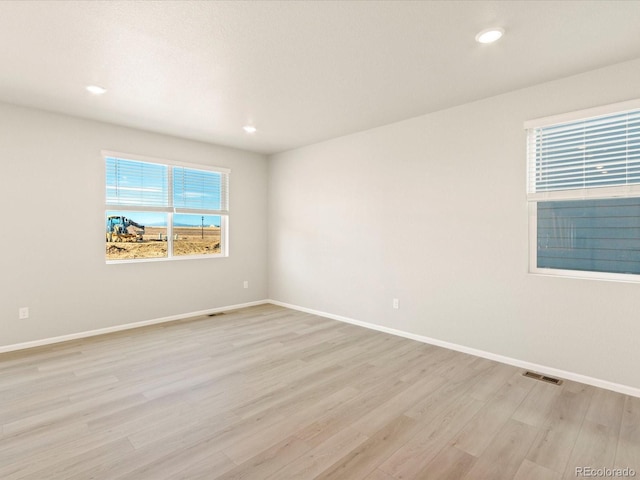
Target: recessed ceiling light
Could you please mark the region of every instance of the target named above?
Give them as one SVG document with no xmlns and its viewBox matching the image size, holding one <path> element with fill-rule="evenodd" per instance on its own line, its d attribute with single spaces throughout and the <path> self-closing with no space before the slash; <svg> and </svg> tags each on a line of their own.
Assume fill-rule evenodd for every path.
<svg viewBox="0 0 640 480">
<path fill-rule="evenodd" d="M 247 133 L 253 134 L 254 133 L 257 131 L 256 127 L 251 125 L 245 125 L 243 128 L 243 130 Z"/>
<path fill-rule="evenodd" d="M 482 31 L 477 34 L 475 38 L 477 42 L 485 44 L 492 43 L 498 40 L 502 37 L 504 33 L 504 29 L 500 28 L 490 28 Z"/>
<path fill-rule="evenodd" d="M 102 87 L 95 85 L 90 85 L 86 87 L 87 91 L 94 95 L 101 95 L 105 93 L 106 89 Z"/>
<path fill-rule="evenodd" d="M 602 164 L 598 164 L 597 166 L 596 164 L 596 169 L 600 169 L 599 170 L 604 168 Z"/>
</svg>

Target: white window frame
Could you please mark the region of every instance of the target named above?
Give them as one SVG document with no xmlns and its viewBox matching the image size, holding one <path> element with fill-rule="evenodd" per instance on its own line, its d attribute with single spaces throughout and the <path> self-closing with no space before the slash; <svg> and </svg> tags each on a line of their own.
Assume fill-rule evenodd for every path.
<svg viewBox="0 0 640 480">
<path fill-rule="evenodd" d="M 171 167 L 182 167 L 225 174 L 229 186 L 231 169 L 226 168 L 164 159 L 134 154 L 125 153 L 106 150 L 102 150 L 101 154 L 103 169 L 107 158 L 116 158 L 162 165 L 168 167 L 168 194 L 170 203 L 168 207 L 126 205 L 105 203 L 105 213 L 112 210 L 138 212 L 167 213 L 167 256 L 144 258 L 113 260 L 105 259 L 106 264 L 114 264 L 173 261 L 224 258 L 229 257 L 229 218 L 230 214 L 229 199 L 226 200 L 227 210 L 210 211 L 205 214 L 220 216 L 221 227 L 221 252 L 216 254 L 196 255 L 173 255 L 173 244 L 174 240 L 173 229 L 173 214 L 188 214 L 203 215 L 203 211 L 173 207 L 173 176 Z M 229 190 L 225 194 L 229 197 Z M 102 182 L 106 185 L 106 179 Z"/>
<path fill-rule="evenodd" d="M 640 185 L 624 185 L 626 186 L 604 187 L 585 189 L 533 192 L 528 191 L 527 196 L 529 217 L 529 266 L 528 270 L 530 274 L 558 277 L 621 282 L 640 283 L 640 274 L 628 274 L 604 272 L 542 268 L 538 267 L 537 204 L 542 201 L 563 200 L 577 200 L 640 197 Z M 530 120 L 524 123 L 525 130 L 582 120 L 595 117 L 640 109 L 640 99 L 606 105 L 577 111 Z M 527 187 L 529 191 L 531 185 L 533 172 L 529 163 L 530 147 L 529 138 L 527 134 Z"/>
</svg>

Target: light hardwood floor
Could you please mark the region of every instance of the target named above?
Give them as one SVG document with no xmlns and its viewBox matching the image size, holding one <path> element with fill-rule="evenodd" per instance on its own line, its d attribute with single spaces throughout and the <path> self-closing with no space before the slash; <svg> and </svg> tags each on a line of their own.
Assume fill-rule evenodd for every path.
<svg viewBox="0 0 640 480">
<path fill-rule="evenodd" d="M 296 479 L 385 480 L 414 479 L 528 480 L 576 478 L 575 467 L 631 467 L 640 474 L 640 399 L 571 382 L 555 386 L 524 377 L 518 368 L 271 305 L 240 310 L 8 354 L 0 355 L 0 478 L 4 480 L 169 479 L 241 479 L 274 480 Z"/>
</svg>

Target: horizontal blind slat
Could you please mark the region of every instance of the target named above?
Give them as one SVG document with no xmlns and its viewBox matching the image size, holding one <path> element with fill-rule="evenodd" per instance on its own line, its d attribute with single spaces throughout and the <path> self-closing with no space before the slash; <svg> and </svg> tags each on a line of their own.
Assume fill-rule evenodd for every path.
<svg viewBox="0 0 640 480">
<path fill-rule="evenodd" d="M 550 134 L 561 134 L 564 132 L 574 131 L 580 128 L 587 128 L 596 129 L 600 127 L 606 128 L 606 126 L 626 122 L 634 122 L 640 119 L 640 110 L 631 110 L 627 112 L 604 115 L 588 119 L 576 120 L 539 128 Z"/>
</svg>

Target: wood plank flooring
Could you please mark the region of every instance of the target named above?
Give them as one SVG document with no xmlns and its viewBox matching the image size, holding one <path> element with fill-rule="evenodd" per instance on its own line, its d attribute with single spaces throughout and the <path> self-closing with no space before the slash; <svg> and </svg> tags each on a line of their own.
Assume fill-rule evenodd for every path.
<svg viewBox="0 0 640 480">
<path fill-rule="evenodd" d="M 640 399 L 567 381 L 558 387 L 528 378 L 517 368 L 272 305 L 256 307 L 7 354 L 0 355 L 0 478 L 4 480 L 233 479 L 280 480 L 292 479 L 387 480 L 420 479 L 557 480 L 576 477 L 576 467 L 632 468 L 640 475 Z"/>
</svg>

